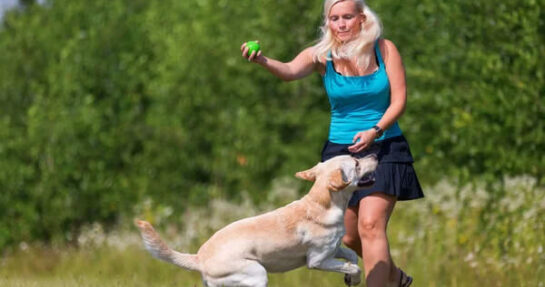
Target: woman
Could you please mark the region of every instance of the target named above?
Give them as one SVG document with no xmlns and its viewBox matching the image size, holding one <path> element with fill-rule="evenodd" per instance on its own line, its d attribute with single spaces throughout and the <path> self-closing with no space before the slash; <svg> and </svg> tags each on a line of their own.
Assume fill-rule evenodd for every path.
<svg viewBox="0 0 545 287">
<path fill-rule="evenodd" d="M 248 49 L 245 42 L 241 47 L 243 57 L 264 67 L 274 75 L 286 81 L 297 80 L 316 72 L 320 73 L 331 105 L 331 118 L 329 136 L 322 152 L 322 161 L 341 154 L 352 154 L 356 156 L 364 156 L 370 153 L 376 153 L 379 159 L 379 165 L 376 172 L 376 182 L 373 188 L 355 192 L 350 202 L 345 215 L 346 234 L 343 238 L 343 243 L 355 251 L 363 260 L 367 286 L 409 286 L 413 279 L 396 267 L 391 258 L 387 236 L 387 224 L 397 200 L 410 200 L 424 197 L 412 165 L 413 160 L 407 143 L 396 121 L 402 115 L 406 102 L 405 72 L 399 52 L 390 40 L 380 39 L 381 27 L 378 18 L 365 4 L 363 0 L 326 0 L 324 4 L 324 23 L 322 27 L 322 36 L 317 44 L 302 51 L 291 62 L 285 63 L 264 56 L 261 52 L 248 54 Z"/>
</svg>

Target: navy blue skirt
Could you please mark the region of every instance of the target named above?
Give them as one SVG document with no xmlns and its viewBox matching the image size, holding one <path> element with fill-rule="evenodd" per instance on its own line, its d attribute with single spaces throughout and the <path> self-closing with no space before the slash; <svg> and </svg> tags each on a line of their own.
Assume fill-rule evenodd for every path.
<svg viewBox="0 0 545 287">
<path fill-rule="evenodd" d="M 325 144 L 322 151 L 322 162 L 339 155 L 352 155 L 359 158 L 374 153 L 378 158 L 379 163 L 375 172 L 375 184 L 369 188 L 358 190 L 355 192 L 349 202 L 349 206 L 354 206 L 358 204 L 359 200 L 368 195 L 379 192 L 395 196 L 399 201 L 417 199 L 425 197 L 412 164 L 414 160 L 409 149 L 409 145 L 404 136 L 398 136 L 373 143 L 369 148 L 357 154 L 353 154 L 347 149 L 352 144 L 339 144 L 328 141 Z"/>
</svg>

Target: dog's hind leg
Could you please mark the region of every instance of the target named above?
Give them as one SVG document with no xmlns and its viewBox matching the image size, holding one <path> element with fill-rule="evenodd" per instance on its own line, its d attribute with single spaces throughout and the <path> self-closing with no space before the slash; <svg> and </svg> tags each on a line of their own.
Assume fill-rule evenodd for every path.
<svg viewBox="0 0 545 287">
<path fill-rule="evenodd" d="M 262 265 L 255 261 L 249 260 L 245 260 L 243 267 L 232 273 L 228 275 L 217 278 L 212 277 L 207 275 L 203 281 L 210 287 L 255 287 L 266 287 L 268 283 L 267 273 L 265 269 Z M 233 265 L 239 265 L 238 263 Z"/>
<path fill-rule="evenodd" d="M 267 270 L 259 263 L 254 261 L 250 264 L 243 271 L 249 275 L 243 282 L 243 283 L 248 285 L 242 285 L 244 286 L 248 286 L 248 287 L 252 286 L 259 287 L 266 287 L 268 284 Z"/>
</svg>

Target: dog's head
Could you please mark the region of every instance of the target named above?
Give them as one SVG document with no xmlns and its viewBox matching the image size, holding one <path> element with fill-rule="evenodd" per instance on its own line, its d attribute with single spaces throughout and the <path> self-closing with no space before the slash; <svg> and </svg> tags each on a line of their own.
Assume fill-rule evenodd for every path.
<svg viewBox="0 0 545 287">
<path fill-rule="evenodd" d="M 329 190 L 332 191 L 341 191 L 349 188 L 353 191 L 359 188 L 364 188 L 372 186 L 374 183 L 374 172 L 378 164 L 377 157 L 372 154 L 362 158 L 357 158 L 347 155 L 337 156 L 326 161 L 319 163 L 310 169 L 296 173 L 296 177 L 310 181 L 320 181 L 326 183 Z"/>
</svg>

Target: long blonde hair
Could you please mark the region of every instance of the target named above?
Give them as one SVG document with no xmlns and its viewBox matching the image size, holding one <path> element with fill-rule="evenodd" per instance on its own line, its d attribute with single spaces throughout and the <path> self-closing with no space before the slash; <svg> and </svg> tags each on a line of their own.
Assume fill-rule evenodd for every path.
<svg viewBox="0 0 545 287">
<path fill-rule="evenodd" d="M 316 45 L 314 45 L 314 54 L 313 56 L 315 63 L 324 59 L 328 60 L 337 59 L 351 59 L 356 58 L 356 64 L 360 67 L 367 68 L 374 56 L 373 50 L 375 41 L 381 36 L 382 30 L 382 25 L 377 15 L 365 4 L 364 0 L 325 0 L 324 4 L 323 25 L 320 27 L 321 35 Z M 345 1 L 353 1 L 356 5 L 357 10 L 365 15 L 365 20 L 361 25 L 361 31 L 357 37 L 346 43 L 338 42 L 332 34 L 329 28 L 329 14 L 332 7 L 336 4 Z M 329 54 L 331 51 L 331 58 Z"/>
</svg>

